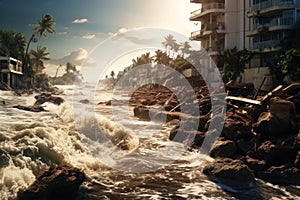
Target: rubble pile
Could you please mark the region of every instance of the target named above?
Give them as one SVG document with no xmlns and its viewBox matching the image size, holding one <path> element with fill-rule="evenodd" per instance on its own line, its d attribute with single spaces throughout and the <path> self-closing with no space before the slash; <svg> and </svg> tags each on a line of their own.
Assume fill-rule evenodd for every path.
<svg viewBox="0 0 300 200">
<path fill-rule="evenodd" d="M 247 185 L 253 181 L 255 177 L 277 184 L 287 184 L 300 185 L 300 134 L 299 130 L 300 114 L 300 85 L 298 82 L 287 87 L 279 86 L 262 96 L 258 96 L 259 91 L 255 91 L 253 85 L 249 84 L 237 87 L 233 84 L 229 84 L 225 86 L 227 94 L 226 98 L 227 110 L 225 117 L 217 114 L 212 115 L 211 110 L 211 100 L 206 87 L 198 88 L 196 92 L 198 104 L 199 114 L 195 115 L 190 110 L 187 113 L 181 112 L 180 107 L 191 103 L 187 99 L 179 102 L 169 89 L 159 87 L 149 90 L 149 88 L 140 88 L 133 96 L 130 102 L 135 106 L 134 111 L 134 115 L 144 120 L 152 120 L 154 115 L 165 114 L 168 122 L 174 119 L 183 120 L 185 124 L 195 119 L 200 120 L 198 130 L 189 130 L 189 126 L 178 126 L 174 127 L 169 136 L 170 140 L 188 143 L 194 148 L 200 148 L 206 136 L 214 131 L 221 131 L 221 134 L 217 141 L 214 145 L 209 154 L 215 161 L 206 165 L 202 171 L 214 180 L 220 181 L 237 189 Z M 208 131 L 209 124 L 212 123 L 224 123 L 223 130 L 212 130 Z M 163 109 L 152 111 L 151 106 L 157 104 L 162 105 Z M 181 91 L 184 96 L 189 97 L 188 93 L 193 91 Z M 239 178 L 240 176 L 245 178 L 246 180 Z M 243 182 L 247 184 L 241 184 Z"/>
</svg>

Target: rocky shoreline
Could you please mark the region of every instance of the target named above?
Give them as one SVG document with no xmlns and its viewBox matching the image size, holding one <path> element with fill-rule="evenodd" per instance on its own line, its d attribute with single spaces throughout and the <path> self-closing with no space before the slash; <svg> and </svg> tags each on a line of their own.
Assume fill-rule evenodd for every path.
<svg viewBox="0 0 300 200">
<path fill-rule="evenodd" d="M 300 138 L 299 125 L 297 121 L 300 115 L 299 83 L 285 88 L 281 86 L 254 101 L 245 98 L 233 97 L 234 101 L 227 100 L 227 112 L 224 118 L 220 120 L 221 115 L 215 115 L 211 117 L 211 107 L 209 95 L 205 86 L 195 89 L 198 103 L 200 116 L 187 115 L 180 111 L 176 97 L 172 95 L 170 91 L 163 87 L 141 88 L 134 93 L 130 101 L 134 107 L 134 115 L 142 120 L 165 119 L 168 121 L 174 120 L 187 122 L 196 118 L 199 122 L 198 130 L 188 130 L 188 128 L 183 128 L 178 124 L 170 133 L 169 138 L 178 142 L 186 142 L 190 144 L 192 148 L 200 149 L 205 137 L 217 130 L 208 130 L 209 123 L 222 123 L 224 120 L 224 126 L 220 136 L 209 153 L 212 158 L 215 158 L 214 162 L 207 164 L 202 171 L 212 180 L 226 185 L 238 190 L 249 187 L 250 184 L 255 182 L 255 178 L 259 178 L 271 183 L 283 185 L 300 185 Z M 154 110 L 150 107 L 154 105 L 161 105 L 164 109 Z M 181 137 L 175 137 L 180 128 Z M 184 95 L 189 92 L 185 90 Z"/>
<path fill-rule="evenodd" d="M 236 190 L 243 190 L 252 186 L 257 178 L 279 185 L 300 185 L 300 134 L 297 122 L 299 118 L 299 95 L 293 91 L 289 93 L 283 88 L 275 90 L 258 99 L 263 103 L 258 106 L 249 103 L 243 99 L 238 102 L 227 100 L 227 111 L 224 118 L 220 115 L 211 115 L 211 99 L 205 86 L 198 88 L 193 91 L 182 91 L 182 95 L 188 97 L 189 92 L 196 92 L 198 112 L 191 112 L 196 109 L 188 99 L 180 103 L 175 95 L 165 87 L 157 86 L 145 86 L 135 91 L 129 102 L 134 108 L 134 115 L 142 120 L 165 120 L 175 124 L 169 135 L 169 139 L 178 142 L 189 144 L 190 148 L 196 149 L 200 148 L 206 136 L 217 131 L 221 131 L 221 135 L 208 154 L 215 160 L 204 165 L 203 171 L 211 180 Z M 83 199 L 87 198 L 86 194 L 80 189 L 80 185 L 87 179 L 84 173 L 78 169 L 68 166 L 56 166 L 43 173 L 26 191 L 19 195 L 19 199 L 64 199 L 67 195 L 69 199 L 75 199 L 79 197 Z M 50 94 L 41 94 L 36 97 L 37 103 L 33 106 L 40 106 L 42 102 L 46 101 L 59 104 L 63 101 Z M 222 130 L 208 130 L 210 123 L 220 123 L 225 125 Z M 190 130 L 188 124 L 194 120 L 198 120 L 198 130 Z M 191 105 L 186 114 L 180 108 L 181 104 Z M 99 103 L 106 105 L 112 105 L 113 100 Z M 180 137 L 176 137 L 179 129 L 181 133 Z M 160 107 L 152 110 L 152 105 Z M 180 126 L 180 121 L 187 125 Z M 128 103 L 120 101 L 119 104 Z"/>
</svg>

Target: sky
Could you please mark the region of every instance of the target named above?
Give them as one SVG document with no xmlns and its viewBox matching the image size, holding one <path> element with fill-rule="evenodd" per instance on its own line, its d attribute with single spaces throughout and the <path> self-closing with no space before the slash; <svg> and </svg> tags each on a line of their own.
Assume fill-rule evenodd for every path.
<svg viewBox="0 0 300 200">
<path fill-rule="evenodd" d="M 138 49 L 153 46 L 158 46 L 163 40 L 168 31 L 159 32 L 152 29 L 164 29 L 174 31 L 174 33 L 180 33 L 188 39 L 190 32 L 199 29 L 197 25 L 189 21 L 190 12 L 201 6 L 191 4 L 189 0 L 152 0 L 150 1 L 142 0 L 49 0 L 0 0 L 0 29 L 13 30 L 20 32 L 25 35 L 28 41 L 32 33 L 32 24 L 40 20 L 44 13 L 48 13 L 52 15 L 56 23 L 54 27 L 56 34 L 48 34 L 47 39 L 43 39 L 40 43 L 44 46 L 48 47 L 51 59 L 47 64 L 47 72 L 53 74 L 59 64 L 64 65 L 68 61 L 80 66 L 87 63 L 88 69 L 92 65 L 101 69 L 106 67 L 101 65 L 113 62 L 113 60 L 104 62 L 95 56 L 90 56 L 94 53 L 95 55 L 104 54 L 112 59 L 120 56 L 115 52 L 127 54 L 127 61 L 119 62 L 118 65 L 126 65 L 134 54 L 116 50 L 123 47 L 111 45 L 117 41 L 128 51 L 132 51 L 132 48 Z M 143 31 L 139 32 L 142 28 L 150 28 Z M 101 46 L 106 45 L 107 49 L 101 48 Z M 89 69 L 91 74 L 93 69 Z M 154 41 L 155 45 L 150 44 Z M 152 34 L 156 34 L 155 38 Z M 111 46 L 107 46 L 108 42 Z"/>
</svg>

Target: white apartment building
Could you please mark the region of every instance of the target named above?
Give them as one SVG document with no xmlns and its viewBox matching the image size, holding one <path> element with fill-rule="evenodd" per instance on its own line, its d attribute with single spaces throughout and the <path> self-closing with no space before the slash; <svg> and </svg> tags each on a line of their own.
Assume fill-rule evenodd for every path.
<svg viewBox="0 0 300 200">
<path fill-rule="evenodd" d="M 289 30 L 293 29 L 294 24 L 300 19 L 300 0 L 190 0 L 190 2 L 199 4 L 199 9 L 191 13 L 190 20 L 201 22 L 201 28 L 191 33 L 191 39 L 200 41 L 203 48 L 205 48 L 213 59 L 217 66 L 221 68 L 223 64 L 219 58 L 220 53 L 226 49 L 230 49 L 236 47 L 240 50 L 245 48 L 252 51 L 256 52 L 256 54 L 249 64 L 249 69 L 247 69 L 243 75 L 243 81 L 248 82 L 253 82 L 255 86 L 259 85 L 264 76 L 268 76 L 263 88 L 267 90 L 272 89 L 272 76 L 270 73 L 268 64 L 273 58 L 274 52 L 278 51 L 280 42 Z"/>
<path fill-rule="evenodd" d="M 251 40 L 250 50 L 257 52 L 257 54 L 251 62 L 251 67 L 268 67 L 269 62 L 272 58 L 273 53 L 279 50 L 279 44 L 281 40 L 285 37 L 287 31 L 293 29 L 294 25 L 300 18 L 300 0 L 252 0 L 247 15 L 250 20 L 250 31 L 247 35 Z"/>
<path fill-rule="evenodd" d="M 249 9 L 250 0 L 190 0 L 191 3 L 195 3 L 199 4 L 199 9 L 191 13 L 190 20 L 193 21 L 198 21 L 202 24 L 200 30 L 196 30 L 191 33 L 191 40 L 197 40 L 201 42 L 201 46 L 207 50 L 209 55 L 212 57 L 218 67 L 222 67 L 223 65 L 222 61 L 219 59 L 219 55 L 226 49 L 230 49 L 236 47 L 240 50 L 245 48 L 249 49 L 250 45 L 250 38 L 246 36 L 249 31 L 250 25 L 250 21 L 247 16 L 247 13 Z"/>
</svg>

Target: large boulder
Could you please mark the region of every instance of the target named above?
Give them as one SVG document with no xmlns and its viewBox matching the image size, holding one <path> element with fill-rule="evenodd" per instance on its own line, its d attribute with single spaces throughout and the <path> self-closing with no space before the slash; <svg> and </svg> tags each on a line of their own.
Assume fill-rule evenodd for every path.
<svg viewBox="0 0 300 200">
<path fill-rule="evenodd" d="M 242 189 L 249 188 L 250 184 L 255 181 L 254 180 L 254 175 L 247 165 L 245 165 L 242 161 L 238 160 L 233 160 L 228 158 L 224 158 L 222 159 L 218 159 L 213 162 L 209 163 L 204 167 L 203 172 L 205 174 L 213 180 L 226 185 L 234 189 Z"/>
<path fill-rule="evenodd" d="M 295 106 L 292 102 L 285 100 L 283 100 L 278 98 L 274 98 L 271 100 L 269 112 L 265 112 L 261 113 L 257 122 L 253 126 L 255 131 L 263 136 L 268 137 L 272 137 L 285 136 L 285 135 L 298 133 L 298 128 L 295 110 Z"/>
<path fill-rule="evenodd" d="M 284 160 L 288 162 L 290 161 L 294 161 L 296 156 L 298 152 L 296 148 L 295 147 L 295 138 L 292 134 L 292 136 L 285 138 L 281 140 L 279 138 L 280 150 L 283 153 L 281 154 L 285 154 L 284 159 Z"/>
<path fill-rule="evenodd" d="M 221 158 L 227 157 L 228 158 L 233 158 L 237 150 L 236 146 L 234 142 L 229 140 L 225 140 L 227 141 L 217 141 L 210 152 L 210 156 L 214 158 L 220 157 Z"/>
<path fill-rule="evenodd" d="M 268 165 L 274 164 L 275 163 L 281 160 L 281 158 L 285 156 L 280 150 L 279 146 L 275 144 L 270 141 L 265 141 L 265 142 L 261 144 L 261 145 L 258 149 L 258 154 L 261 158 L 265 160 Z"/>
<path fill-rule="evenodd" d="M 245 164 L 247 164 L 247 166 L 251 169 L 255 171 L 262 171 L 266 169 L 266 162 L 263 160 L 256 159 L 251 157 L 247 155 L 245 158 Z"/>
<path fill-rule="evenodd" d="M 253 136 L 252 132 L 251 131 L 252 128 L 250 123 L 249 122 L 245 122 L 238 120 L 230 118 L 226 118 L 222 132 L 222 135 L 227 139 L 235 141 L 242 139 L 250 140 Z"/>
<path fill-rule="evenodd" d="M 67 199 L 71 200 L 80 199 L 78 198 L 81 194 L 79 189 L 80 185 L 86 180 L 86 176 L 83 172 L 76 168 L 68 166 L 57 166 L 59 167 L 51 168 L 42 174 L 41 176 L 37 177 L 36 181 L 25 191 L 18 196 L 18 200 L 32 200 L 37 199 L 50 200 L 54 199 L 59 200 L 63 200 Z"/>
</svg>

